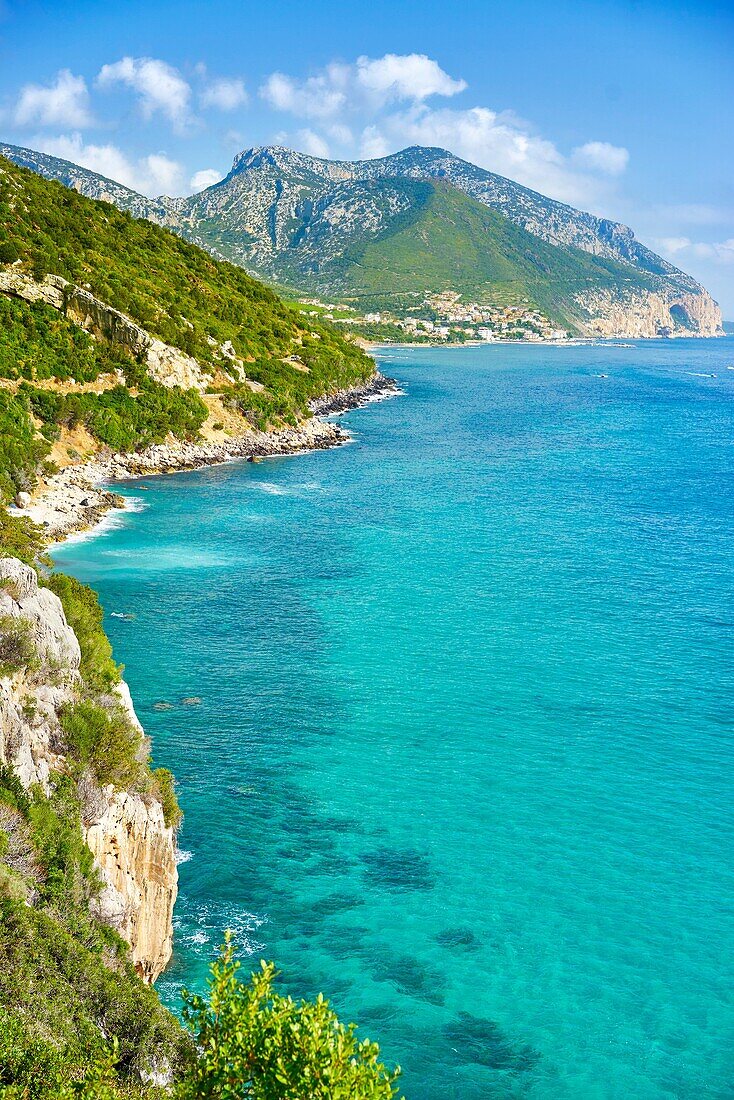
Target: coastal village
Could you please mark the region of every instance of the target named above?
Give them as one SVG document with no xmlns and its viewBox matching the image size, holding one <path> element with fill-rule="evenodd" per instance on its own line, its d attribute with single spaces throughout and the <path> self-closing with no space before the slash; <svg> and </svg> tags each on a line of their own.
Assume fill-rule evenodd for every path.
<svg viewBox="0 0 734 1100">
<path fill-rule="evenodd" d="M 426 294 L 422 301 L 403 316 L 396 310 L 377 310 L 360 314 L 331 303 L 327 305 L 313 298 L 301 304 L 319 307 L 313 310 L 301 308 L 301 312 L 309 316 L 320 316 L 334 324 L 345 326 L 364 335 L 431 343 L 482 342 L 486 343 L 521 340 L 529 342 L 565 342 L 570 338 L 569 333 L 553 324 L 542 312 L 527 302 L 511 305 L 464 302 L 458 292 L 448 290 L 438 293 Z"/>
</svg>

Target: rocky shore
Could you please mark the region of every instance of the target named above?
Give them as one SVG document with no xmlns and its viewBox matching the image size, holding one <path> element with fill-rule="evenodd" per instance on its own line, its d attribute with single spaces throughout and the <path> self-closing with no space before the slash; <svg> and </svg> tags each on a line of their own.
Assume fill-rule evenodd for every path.
<svg viewBox="0 0 734 1100">
<path fill-rule="evenodd" d="M 401 393 L 396 381 L 376 371 L 374 375 L 363 385 L 322 397 L 309 403 L 309 407 L 316 416 L 333 415 L 366 405 L 373 401 Z"/>
<path fill-rule="evenodd" d="M 58 542 L 72 534 L 95 527 L 111 509 L 125 507 L 125 498 L 103 486 L 116 481 L 194 469 L 244 458 L 255 460 L 262 458 L 330 448 L 348 443 L 351 436 L 336 424 L 322 420 L 321 416 L 343 412 L 399 391 L 394 381 L 377 373 L 364 385 L 319 399 L 311 405 L 314 417 L 295 427 L 269 432 L 253 431 L 221 442 L 196 442 L 174 441 L 154 445 L 140 452 L 127 454 L 101 452 L 91 461 L 66 467 L 45 482 L 30 502 L 16 512 L 27 516 L 42 527 L 50 542 Z"/>
</svg>

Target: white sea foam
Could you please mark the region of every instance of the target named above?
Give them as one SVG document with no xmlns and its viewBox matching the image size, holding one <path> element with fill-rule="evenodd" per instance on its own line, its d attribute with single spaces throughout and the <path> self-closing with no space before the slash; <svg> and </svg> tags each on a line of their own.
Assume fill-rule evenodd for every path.
<svg viewBox="0 0 734 1100">
<path fill-rule="evenodd" d="M 108 534 L 125 526 L 127 513 L 140 513 L 149 508 L 149 503 L 141 497 L 132 496 L 125 498 L 124 506 L 108 510 L 95 526 L 90 529 L 73 533 L 64 538 L 63 543 L 58 543 L 53 545 L 72 544 L 80 544 Z"/>
<path fill-rule="evenodd" d="M 73 533 L 64 538 L 63 545 L 84 543 L 108 534 L 113 531 L 125 526 L 125 513 L 128 509 L 120 508 L 108 511 L 104 516 L 93 528 Z"/>
<path fill-rule="evenodd" d="M 252 482 L 251 486 L 271 495 L 289 495 L 289 490 L 277 484 L 269 482 Z"/>
<path fill-rule="evenodd" d="M 200 906 L 191 914 L 179 914 L 173 919 L 177 938 L 193 947 L 202 947 L 212 943 L 217 945 L 222 942 L 226 930 L 230 931 L 239 952 L 245 955 L 252 955 L 262 952 L 266 945 L 255 937 L 254 933 L 266 922 L 266 918 L 241 909 L 235 905 L 211 903 Z"/>
<path fill-rule="evenodd" d="M 192 859 L 194 854 L 192 851 L 177 849 L 176 851 L 175 858 L 176 864 L 179 865 L 188 862 Z"/>
</svg>

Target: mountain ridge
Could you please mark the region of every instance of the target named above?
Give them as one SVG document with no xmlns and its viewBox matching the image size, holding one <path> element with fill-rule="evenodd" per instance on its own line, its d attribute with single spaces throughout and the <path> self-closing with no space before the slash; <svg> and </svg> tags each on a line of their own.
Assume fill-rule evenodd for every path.
<svg viewBox="0 0 734 1100">
<path fill-rule="evenodd" d="M 493 286 L 492 279 L 463 280 L 461 290 L 470 298 L 505 301 L 511 283 L 518 299 L 543 307 L 551 320 L 577 334 L 599 336 L 720 335 L 721 311 L 703 286 L 638 241 L 630 227 L 576 209 L 465 161 L 444 149 L 413 146 L 377 160 L 331 161 L 278 146 L 256 146 L 238 153 L 224 179 L 191 197 L 150 199 L 87 170 L 34 151 L 0 145 L 0 153 L 85 194 L 110 201 L 133 214 L 162 224 L 221 258 L 228 259 L 265 280 L 303 293 L 342 297 L 366 306 L 371 302 L 360 282 L 360 258 L 366 248 L 380 247 L 373 263 L 383 266 L 386 286 L 395 283 L 393 238 L 403 235 L 406 221 L 419 221 L 427 201 L 425 190 L 412 184 L 451 188 L 481 209 L 491 211 L 525 234 L 515 278 Z M 467 251 L 484 255 L 478 239 L 469 246 L 462 228 L 452 236 L 443 235 L 442 247 L 447 260 L 441 287 L 425 279 L 417 262 L 411 279 L 403 278 L 403 291 L 419 301 L 428 291 L 460 289 L 451 279 L 451 267 L 464 267 Z M 474 226 L 485 224 L 487 256 L 497 252 L 497 241 L 510 231 L 474 209 Z M 454 222 L 464 223 L 458 211 L 469 207 L 457 197 L 452 201 Z M 542 274 L 523 274 L 528 256 Z M 437 257 L 437 244 L 429 240 L 427 255 Z M 416 234 L 432 232 L 424 225 Z"/>
</svg>

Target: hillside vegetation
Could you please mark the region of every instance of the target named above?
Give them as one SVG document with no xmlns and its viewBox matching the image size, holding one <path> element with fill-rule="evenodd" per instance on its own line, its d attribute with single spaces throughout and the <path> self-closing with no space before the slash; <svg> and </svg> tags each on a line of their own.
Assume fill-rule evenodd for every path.
<svg viewBox="0 0 734 1100">
<path fill-rule="evenodd" d="M 440 292 L 449 286 L 471 300 L 511 303 L 530 301 L 557 322 L 574 321 L 573 295 L 598 287 L 646 286 L 645 276 L 614 260 L 593 256 L 576 248 L 561 248 L 537 238 L 495 211 L 446 183 L 415 180 L 374 181 L 370 186 L 377 203 L 385 192 L 391 197 L 398 189 L 410 199 L 402 213 L 386 216 L 383 228 L 377 235 L 355 226 L 341 254 L 319 265 L 310 250 L 299 265 L 297 247 L 287 269 L 290 278 L 303 284 L 309 266 L 310 276 L 326 291 L 338 292 L 365 307 L 387 305 L 415 291 Z M 310 233 L 318 237 L 318 228 L 303 231 L 304 243 Z"/>
<path fill-rule="evenodd" d="M 248 373 L 266 387 L 250 404 L 259 423 L 281 416 L 292 420 L 307 413 L 307 400 L 367 379 L 374 369 L 370 360 L 341 334 L 321 324 L 304 326 L 303 319 L 273 292 L 234 265 L 220 261 L 156 224 L 136 219 L 105 202 L 92 200 L 0 157 L 0 264 L 20 263 L 40 281 L 49 272 L 88 289 L 96 298 L 127 315 L 152 335 L 194 357 L 213 374 L 228 368 L 220 347 L 230 342 L 233 353 L 248 365 Z M 58 377 L 68 377 L 80 367 L 84 377 L 109 368 L 104 348 L 92 353 L 79 336 L 40 313 L 34 313 L 36 354 L 27 350 L 19 356 L 18 375 L 40 377 L 34 363 L 48 376 L 48 360 L 55 356 L 60 360 Z M 0 373 L 8 374 L 8 351 L 0 359 Z M 284 371 L 282 361 L 296 354 L 299 361 Z M 16 332 L 27 318 L 16 314 L 12 319 Z M 239 392 L 243 406 L 248 395 Z"/>
</svg>

